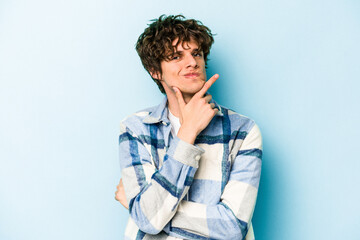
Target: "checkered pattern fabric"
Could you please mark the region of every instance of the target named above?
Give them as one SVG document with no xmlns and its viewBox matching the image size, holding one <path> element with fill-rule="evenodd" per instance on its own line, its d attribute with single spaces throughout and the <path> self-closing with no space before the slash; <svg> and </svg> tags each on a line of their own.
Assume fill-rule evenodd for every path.
<svg viewBox="0 0 360 240">
<path fill-rule="evenodd" d="M 119 139 L 119 152 L 121 173 L 128 203 L 130 216 L 125 232 L 125 239 L 240 239 L 253 240 L 254 236 L 251 221 L 256 201 L 261 171 L 262 143 L 261 135 L 258 127 L 253 120 L 220 106 L 214 102 L 219 111 L 206 128 L 198 136 L 194 145 L 185 142 L 170 133 L 171 128 L 167 113 L 167 101 L 166 96 L 160 105 L 135 113 L 122 121 Z"/>
</svg>

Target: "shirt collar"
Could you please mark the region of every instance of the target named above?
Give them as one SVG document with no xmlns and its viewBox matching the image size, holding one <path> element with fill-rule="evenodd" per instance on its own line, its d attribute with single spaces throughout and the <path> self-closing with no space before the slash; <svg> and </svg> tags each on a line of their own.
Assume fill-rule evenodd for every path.
<svg viewBox="0 0 360 240">
<path fill-rule="evenodd" d="M 168 118 L 167 103 L 167 97 L 165 96 L 161 103 L 154 108 L 156 109 L 143 119 L 143 123 L 152 124 L 158 123 L 161 122 L 165 123 L 168 125 L 170 122 Z M 215 108 L 217 108 L 219 110 L 217 114 L 215 115 L 222 116 L 223 116 L 223 111 L 221 106 L 216 103 L 212 98 L 210 101 L 210 103 L 215 103 Z"/>
<path fill-rule="evenodd" d="M 221 106 L 216 103 L 215 100 L 211 99 L 210 102 L 210 103 L 214 103 L 216 109 L 217 108 L 219 110 L 216 115 L 219 116 L 223 116 L 224 114 L 223 115 L 223 110 Z"/>
<path fill-rule="evenodd" d="M 149 124 L 153 124 L 161 122 L 163 122 L 167 124 L 169 124 L 169 122 L 167 110 L 167 97 L 165 96 L 161 103 L 154 108 L 156 109 L 143 119 L 143 122 Z"/>
</svg>

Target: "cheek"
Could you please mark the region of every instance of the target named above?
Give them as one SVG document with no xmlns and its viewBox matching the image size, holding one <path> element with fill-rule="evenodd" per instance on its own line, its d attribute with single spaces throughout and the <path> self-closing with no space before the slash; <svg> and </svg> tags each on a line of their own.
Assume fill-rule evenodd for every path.
<svg viewBox="0 0 360 240">
<path fill-rule="evenodd" d="M 203 67 L 203 77 L 206 82 L 206 80 L 207 76 L 206 71 L 205 67 L 204 69 Z"/>
</svg>

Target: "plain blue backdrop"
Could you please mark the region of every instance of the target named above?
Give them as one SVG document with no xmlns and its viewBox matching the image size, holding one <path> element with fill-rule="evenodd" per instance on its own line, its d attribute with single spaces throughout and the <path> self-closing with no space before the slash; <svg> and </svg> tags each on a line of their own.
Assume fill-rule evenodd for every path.
<svg viewBox="0 0 360 240">
<path fill-rule="evenodd" d="M 262 130 L 264 145 L 263 169 L 257 205 L 253 220 L 257 240 L 359 239 L 360 210 L 359 177 L 359 151 L 360 53 L 360 2 L 355 0 L 289 1 L 282 0 L 266 1 L 164 1 L 67 0 L 63 1 L 31 0 L 1 0 L 0 6 L 0 240 L 7 240 L 86 240 L 122 240 L 128 213 L 113 197 L 120 175 L 117 144 L 120 121 L 133 112 L 159 103 L 163 96 L 142 67 L 134 48 L 138 36 L 151 20 L 163 14 L 183 14 L 187 17 L 199 19 L 216 34 L 209 62 L 208 77 L 217 72 L 221 75 L 210 91 L 219 103 L 255 120 Z"/>
</svg>

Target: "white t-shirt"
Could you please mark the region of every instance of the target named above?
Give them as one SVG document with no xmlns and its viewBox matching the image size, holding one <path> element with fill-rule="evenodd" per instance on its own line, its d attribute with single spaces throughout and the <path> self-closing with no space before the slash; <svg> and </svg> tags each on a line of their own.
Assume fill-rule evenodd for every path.
<svg viewBox="0 0 360 240">
<path fill-rule="evenodd" d="M 169 109 L 168 110 L 168 117 L 171 124 L 171 133 L 174 138 L 177 134 L 181 125 L 180 122 L 179 118 L 178 118 L 171 113 Z"/>
</svg>

